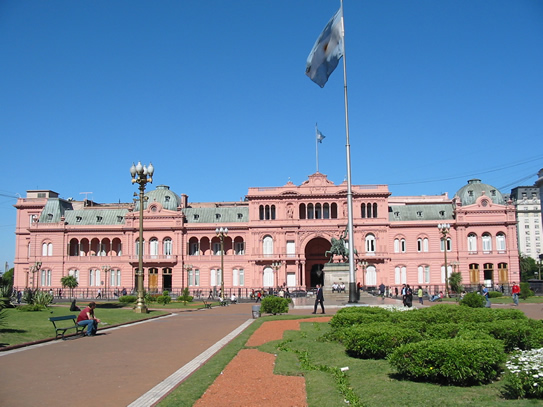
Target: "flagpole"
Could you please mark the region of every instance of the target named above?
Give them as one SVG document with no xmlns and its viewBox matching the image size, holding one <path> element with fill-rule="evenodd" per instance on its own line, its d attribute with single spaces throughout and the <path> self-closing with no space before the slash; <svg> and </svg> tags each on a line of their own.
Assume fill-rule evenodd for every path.
<svg viewBox="0 0 543 407">
<path fill-rule="evenodd" d="M 317 122 L 315 126 L 316 132 L 315 136 L 316 148 L 316 171 L 318 174 L 319 170 L 319 165 L 318 148 L 318 142 L 319 144 L 318 135 L 318 127 Z"/>
<path fill-rule="evenodd" d="M 348 236 L 349 264 L 349 303 L 355 303 L 359 301 L 356 292 L 354 248 L 353 215 L 352 190 L 351 175 L 350 141 L 349 134 L 348 100 L 347 87 L 346 54 L 344 18 L 343 9 L 343 0 L 340 0 L 341 6 L 341 26 L 343 41 L 343 59 L 344 81 L 344 93 L 345 115 L 346 137 L 346 151 L 347 173 L 347 194 L 348 216 Z"/>
</svg>

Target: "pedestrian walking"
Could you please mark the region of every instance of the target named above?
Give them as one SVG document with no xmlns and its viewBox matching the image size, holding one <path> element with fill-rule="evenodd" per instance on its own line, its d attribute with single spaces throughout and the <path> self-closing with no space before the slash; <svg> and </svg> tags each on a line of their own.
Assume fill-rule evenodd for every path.
<svg viewBox="0 0 543 407">
<path fill-rule="evenodd" d="M 317 283 L 317 290 L 315 302 L 314 306 L 314 310 L 312 314 L 316 314 L 318 304 L 320 304 L 322 312 L 322 314 L 325 314 L 324 301 L 323 291 L 321 285 Z"/>
</svg>

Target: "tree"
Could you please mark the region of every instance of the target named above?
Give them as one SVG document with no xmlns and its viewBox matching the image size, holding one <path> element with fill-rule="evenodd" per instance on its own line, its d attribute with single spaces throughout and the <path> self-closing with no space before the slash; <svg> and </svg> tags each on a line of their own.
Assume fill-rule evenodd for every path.
<svg viewBox="0 0 543 407">
<path fill-rule="evenodd" d="M 527 281 L 531 279 L 535 278 L 535 274 L 538 270 L 538 266 L 535 260 L 531 257 L 523 255 L 520 255 L 519 258 L 521 277 L 521 281 Z"/>
<path fill-rule="evenodd" d="M 449 284 L 452 291 L 458 293 L 463 290 L 463 288 L 461 284 L 462 280 L 462 276 L 460 272 L 454 272 L 450 274 L 449 279 Z"/>
<path fill-rule="evenodd" d="M 14 270 L 12 267 L 9 271 L 5 272 L 2 276 L 2 285 L 13 285 L 13 278 Z"/>
<path fill-rule="evenodd" d="M 73 290 L 78 286 L 78 282 L 76 278 L 74 276 L 68 275 L 70 276 L 65 276 L 61 278 L 61 283 L 64 289 L 65 287 L 70 288 L 70 296 L 73 297 Z"/>
</svg>

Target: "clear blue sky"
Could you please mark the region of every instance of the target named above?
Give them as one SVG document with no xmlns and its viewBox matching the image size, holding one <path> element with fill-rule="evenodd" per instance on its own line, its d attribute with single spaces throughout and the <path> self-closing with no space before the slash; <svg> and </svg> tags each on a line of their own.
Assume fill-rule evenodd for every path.
<svg viewBox="0 0 543 407">
<path fill-rule="evenodd" d="M 250 187 L 283 185 L 290 180 L 298 185 L 316 170 L 315 122 L 326 137 L 319 149 L 319 170 L 337 184 L 346 178 L 345 131 L 342 64 L 322 90 L 304 75 L 306 59 L 318 35 L 339 7 L 339 0 L 72 1 L 2 0 L 0 4 L 0 131 L 5 172 L 0 190 L 0 264 L 14 264 L 15 197 L 31 189 L 52 189 L 65 198 L 83 199 L 82 191 L 98 202 L 130 201 L 136 189 L 130 182 L 129 166 L 137 160 L 155 165 L 154 185 L 167 184 L 178 194 L 186 193 L 192 202 L 240 200 Z M 393 195 L 430 195 L 448 192 L 450 197 L 471 178 L 479 178 L 505 192 L 518 185 L 532 185 L 543 162 L 543 2 L 538 0 L 345 0 L 346 46 L 353 184 L 388 184 Z"/>
</svg>

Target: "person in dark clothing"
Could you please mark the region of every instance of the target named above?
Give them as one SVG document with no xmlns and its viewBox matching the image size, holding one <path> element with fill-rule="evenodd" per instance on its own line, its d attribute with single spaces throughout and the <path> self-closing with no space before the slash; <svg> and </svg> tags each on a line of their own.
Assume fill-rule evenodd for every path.
<svg viewBox="0 0 543 407">
<path fill-rule="evenodd" d="M 322 314 L 325 314 L 324 301 L 323 291 L 321 285 L 319 284 L 317 284 L 317 290 L 316 297 L 313 314 L 316 314 L 317 308 L 319 303 L 320 303 Z"/>
</svg>

